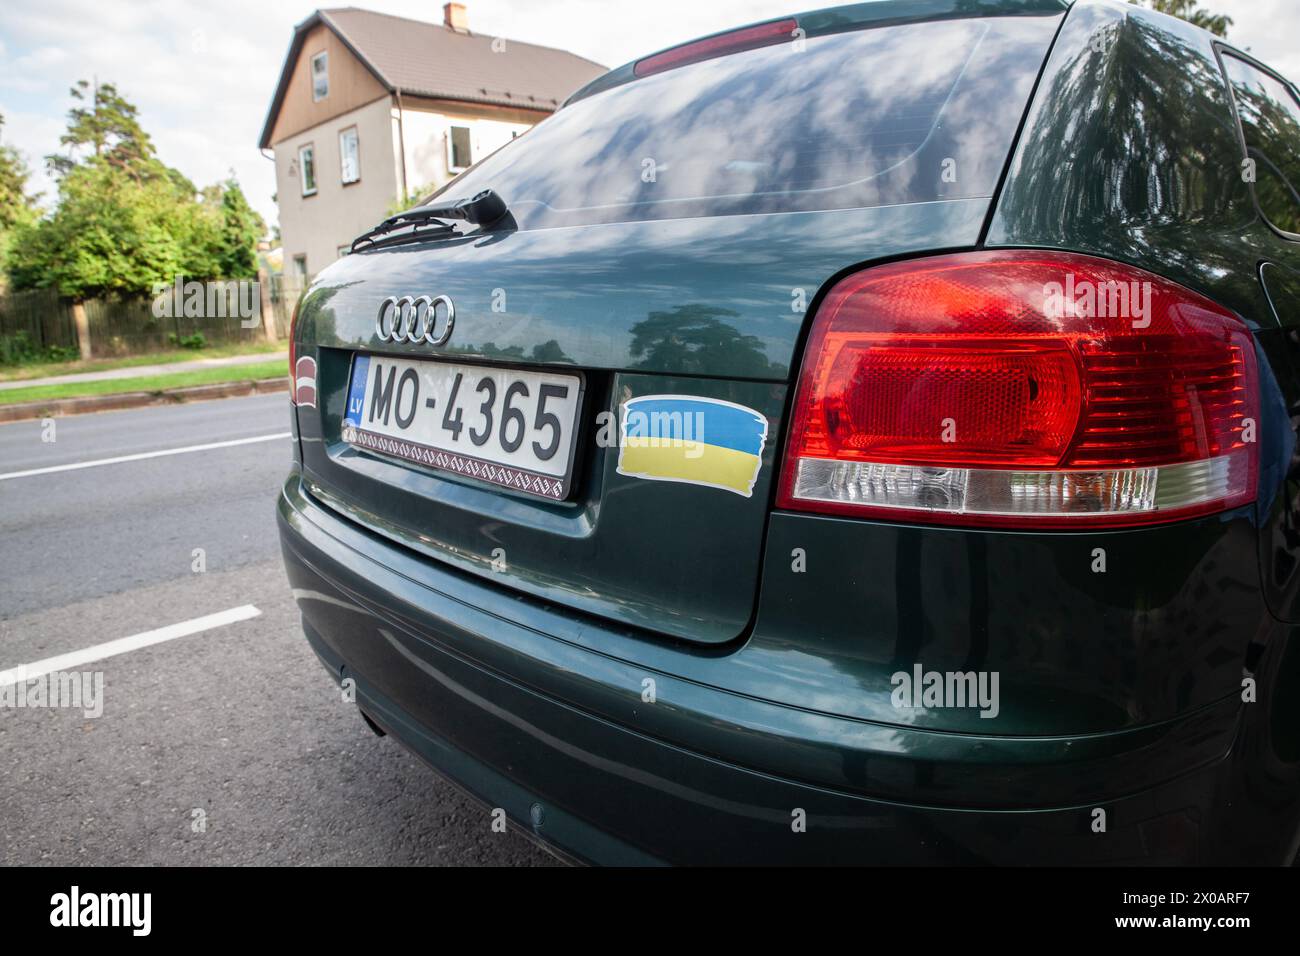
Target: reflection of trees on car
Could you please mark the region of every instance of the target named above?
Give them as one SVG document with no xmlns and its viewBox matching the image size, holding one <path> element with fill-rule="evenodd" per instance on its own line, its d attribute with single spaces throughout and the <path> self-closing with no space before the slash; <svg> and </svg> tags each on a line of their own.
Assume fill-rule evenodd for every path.
<svg viewBox="0 0 1300 956">
<path fill-rule="evenodd" d="M 656 311 L 632 327 L 633 339 L 629 350 L 632 357 L 640 360 L 632 367 L 658 370 L 671 369 L 688 374 L 701 374 L 725 365 L 736 370 L 738 376 L 766 377 L 776 372 L 784 375 L 784 366 L 769 361 L 764 354 L 765 346 L 759 337 L 743 334 L 732 325 L 722 321 L 720 317 L 738 317 L 739 313 L 729 309 L 698 304 L 677 306 L 670 312 Z"/>
<path fill-rule="evenodd" d="M 1018 152 L 1017 186 L 1003 198 L 1003 216 L 1039 234 L 1064 236 L 1065 223 L 1078 222 L 1078 210 L 1093 210 L 1091 220 L 1080 225 L 1104 234 L 1118 257 L 1135 257 L 1152 240 L 1148 230 L 1183 222 L 1206 223 L 1235 221 L 1250 202 L 1239 176 L 1241 157 L 1225 91 L 1222 78 L 1213 61 L 1195 53 L 1185 40 L 1137 17 L 1097 24 L 1092 35 L 1105 41 L 1088 44 L 1058 72 L 1042 96 L 1044 115 L 1079 117 L 1068 143 L 1060 140 L 1061 129 L 1054 123 L 1034 124 Z M 1221 265 L 1206 260 L 1217 252 L 1201 243 L 1183 244 L 1174 235 L 1160 254 L 1179 272 Z M 1204 108 L 1208 97 L 1222 98 L 1222 110 L 1212 114 Z"/>
</svg>

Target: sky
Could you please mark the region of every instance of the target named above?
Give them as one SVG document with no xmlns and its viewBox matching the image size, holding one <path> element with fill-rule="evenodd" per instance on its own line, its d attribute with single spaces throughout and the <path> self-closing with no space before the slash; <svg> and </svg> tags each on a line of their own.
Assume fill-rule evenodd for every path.
<svg viewBox="0 0 1300 956">
<path fill-rule="evenodd" d="M 296 0 L 4 0 L 0 7 L 0 140 L 24 153 L 33 172 L 31 187 L 51 199 L 55 190 L 44 169 L 44 156 L 56 151 L 72 101 L 67 89 L 80 78 L 111 82 L 139 108 L 142 125 L 152 136 L 161 159 L 202 187 L 235 174 L 253 204 L 270 223 L 275 221 L 273 166 L 256 145 L 295 24 L 309 16 L 316 6 Z M 664 47 L 712 32 L 823 5 L 815 0 L 464 0 L 473 32 L 563 48 L 611 67 Z M 1294 80 L 1300 81 L 1300 0 L 1202 0 L 1202 6 L 1235 18 L 1228 39 Z M 340 0 L 383 12 L 441 23 L 441 0 Z"/>
</svg>

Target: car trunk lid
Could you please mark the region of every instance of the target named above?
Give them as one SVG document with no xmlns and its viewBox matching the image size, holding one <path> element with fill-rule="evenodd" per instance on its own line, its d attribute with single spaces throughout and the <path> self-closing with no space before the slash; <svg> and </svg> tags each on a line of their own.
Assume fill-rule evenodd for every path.
<svg viewBox="0 0 1300 956">
<path fill-rule="evenodd" d="M 766 47 L 676 69 L 584 97 L 453 183 L 447 200 L 492 188 L 511 206 L 511 227 L 380 248 L 345 257 L 320 275 L 301 304 L 298 352 L 316 361 L 315 405 L 298 407 L 307 488 L 318 499 L 370 529 L 427 556 L 526 595 L 674 639 L 719 645 L 744 633 L 751 619 L 789 384 L 807 314 L 830 279 L 870 261 L 977 245 L 995 186 L 1057 18 L 1039 15 L 913 23 L 812 37 L 795 71 L 787 47 Z M 444 455 L 413 462 L 357 442 L 347 422 L 351 370 L 360 355 L 372 362 L 439 361 L 490 374 L 568 375 L 581 383 L 571 470 L 558 501 L 450 468 Z M 383 341 L 375 323 L 384 300 L 444 296 L 454 304 L 454 328 L 439 344 Z M 686 441 L 685 448 L 659 455 L 655 420 Z M 911 61 L 939 44 L 952 54 L 918 68 Z"/>
</svg>

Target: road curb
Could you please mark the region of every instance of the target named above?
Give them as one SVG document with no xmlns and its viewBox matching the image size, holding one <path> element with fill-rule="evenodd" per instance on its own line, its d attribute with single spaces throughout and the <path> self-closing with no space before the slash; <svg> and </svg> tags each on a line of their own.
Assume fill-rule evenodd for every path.
<svg viewBox="0 0 1300 956">
<path fill-rule="evenodd" d="M 119 410 L 164 404 L 176 404 L 193 401 L 202 401 L 284 391 L 288 390 L 290 379 L 286 376 L 271 379 L 239 381 L 151 391 L 142 391 L 73 398 L 44 400 L 0 406 L 0 423 L 50 417 L 59 417 L 103 411 Z"/>
</svg>

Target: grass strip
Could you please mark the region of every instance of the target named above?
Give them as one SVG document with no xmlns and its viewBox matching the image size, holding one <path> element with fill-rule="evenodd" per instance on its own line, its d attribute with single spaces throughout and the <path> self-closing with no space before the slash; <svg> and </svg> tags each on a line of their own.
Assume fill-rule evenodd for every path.
<svg viewBox="0 0 1300 956">
<path fill-rule="evenodd" d="M 144 391 L 148 392 L 202 385 L 251 380 L 263 380 L 288 376 L 287 366 L 278 362 L 262 362 L 140 377 L 37 386 L 0 391 L 0 406 L 27 402 Z"/>
</svg>

